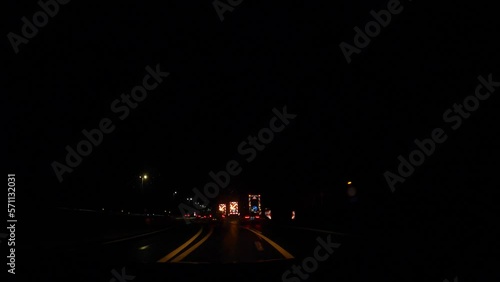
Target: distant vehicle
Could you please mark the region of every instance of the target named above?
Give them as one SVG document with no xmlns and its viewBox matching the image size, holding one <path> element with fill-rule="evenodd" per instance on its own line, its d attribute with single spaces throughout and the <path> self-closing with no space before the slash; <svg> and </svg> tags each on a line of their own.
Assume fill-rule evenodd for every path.
<svg viewBox="0 0 500 282">
<path fill-rule="evenodd" d="M 242 223 L 249 222 L 257 222 L 263 220 L 265 216 L 263 213 L 261 203 L 261 195 L 248 194 L 244 200 L 240 199 L 232 199 L 225 203 L 219 203 L 218 208 L 218 214 L 220 214 L 222 218 L 238 218 Z"/>
<path fill-rule="evenodd" d="M 250 194 L 249 196 L 248 194 L 248 203 L 247 208 L 243 209 L 241 214 L 241 218 L 242 222 L 258 222 L 262 220 L 263 218 L 261 203 L 261 195 L 254 195 Z"/>
<path fill-rule="evenodd" d="M 197 213 L 195 213 L 193 214 L 194 220 L 197 222 L 207 222 L 211 221 L 216 220 L 216 218 L 211 211 L 201 211 Z"/>
<path fill-rule="evenodd" d="M 262 219 L 260 215 L 245 215 L 241 218 L 242 222 L 246 223 L 251 222 L 260 222 Z"/>
</svg>

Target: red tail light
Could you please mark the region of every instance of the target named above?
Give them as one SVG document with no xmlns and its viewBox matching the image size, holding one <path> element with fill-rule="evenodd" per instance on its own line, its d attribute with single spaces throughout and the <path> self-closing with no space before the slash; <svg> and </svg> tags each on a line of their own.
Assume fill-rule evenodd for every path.
<svg viewBox="0 0 500 282">
<path fill-rule="evenodd" d="M 247 219 L 251 218 L 248 216 L 243 217 L 246 219 Z"/>
</svg>

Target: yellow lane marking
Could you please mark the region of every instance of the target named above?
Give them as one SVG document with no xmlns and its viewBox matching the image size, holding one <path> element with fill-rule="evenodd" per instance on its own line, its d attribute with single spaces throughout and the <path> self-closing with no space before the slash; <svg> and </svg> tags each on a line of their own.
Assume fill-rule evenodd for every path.
<svg viewBox="0 0 500 282">
<path fill-rule="evenodd" d="M 250 228 L 242 227 L 252 232 L 263 239 L 273 247 L 279 252 L 287 259 L 292 259 L 295 257 L 292 255 L 276 243 L 267 237 L 262 234 L 259 234 L 258 232 L 251 229 Z"/>
<path fill-rule="evenodd" d="M 180 252 L 195 240 L 202 232 L 202 229 L 204 228 L 200 228 L 200 230 L 191 238 L 179 247 L 161 259 L 156 262 L 166 262 L 176 255 Z"/>
<path fill-rule="evenodd" d="M 196 249 L 202 244 L 212 235 L 214 228 L 212 227 L 207 235 L 194 245 L 184 252 L 172 260 L 171 262 L 179 262 Z"/>
</svg>

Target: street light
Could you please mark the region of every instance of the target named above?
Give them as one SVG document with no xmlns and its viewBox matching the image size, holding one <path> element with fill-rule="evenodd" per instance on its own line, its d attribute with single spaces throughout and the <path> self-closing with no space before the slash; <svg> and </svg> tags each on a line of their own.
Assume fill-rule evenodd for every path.
<svg viewBox="0 0 500 282">
<path fill-rule="evenodd" d="M 355 197 L 357 193 L 357 191 L 355 187 L 353 186 L 351 181 L 349 181 L 347 182 L 348 186 L 347 191 L 347 195 L 350 197 Z"/>
<path fill-rule="evenodd" d="M 147 179 L 148 177 L 146 174 L 142 176 L 139 176 L 141 180 L 141 184 L 142 190 L 144 188 L 143 183 L 144 183 L 144 179 L 148 180 Z"/>
<path fill-rule="evenodd" d="M 144 180 L 148 178 L 147 174 L 143 174 L 145 175 L 140 175 L 139 177 L 141 180 L 141 191 L 143 204 L 143 206 L 145 201 L 144 196 Z"/>
</svg>

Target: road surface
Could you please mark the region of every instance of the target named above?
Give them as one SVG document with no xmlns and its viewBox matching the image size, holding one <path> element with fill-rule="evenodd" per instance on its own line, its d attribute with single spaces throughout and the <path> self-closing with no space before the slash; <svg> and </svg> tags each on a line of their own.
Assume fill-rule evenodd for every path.
<svg viewBox="0 0 500 282">
<path fill-rule="evenodd" d="M 220 222 L 212 221 L 187 223 L 181 220 L 176 224 L 164 229 L 147 234 L 133 236 L 84 246 L 56 248 L 43 251 L 43 261 L 32 276 L 59 279 L 63 278 L 75 281 L 172 281 L 198 279 L 205 281 L 217 281 L 234 278 L 238 281 L 282 281 L 282 275 L 294 265 L 301 266 L 305 258 L 314 257 L 314 251 L 320 244 L 318 240 L 335 242 L 336 246 L 335 252 L 330 254 L 321 247 L 321 253 L 325 260 L 318 263 L 308 280 L 331 272 L 333 268 L 341 269 L 347 263 L 346 256 L 342 251 L 342 243 L 350 237 L 345 234 L 313 229 L 269 225 L 265 223 L 242 223 L 235 219 Z M 293 273 L 288 277 L 296 277 Z"/>
</svg>

